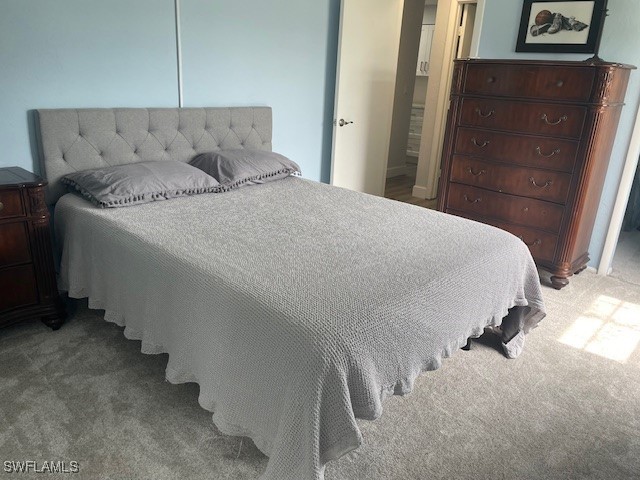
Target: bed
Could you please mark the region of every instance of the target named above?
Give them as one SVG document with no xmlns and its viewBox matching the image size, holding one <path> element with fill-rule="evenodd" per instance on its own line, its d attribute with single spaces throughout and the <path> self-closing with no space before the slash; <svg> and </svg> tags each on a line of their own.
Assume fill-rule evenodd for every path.
<svg viewBox="0 0 640 480">
<path fill-rule="evenodd" d="M 292 176 L 222 192 L 200 194 L 120 208 L 98 208 L 76 193 L 67 193 L 61 178 L 72 172 L 143 161 L 189 161 L 199 153 L 229 149 L 271 150 L 271 110 L 267 107 L 232 108 L 39 110 L 38 119 L 44 168 L 49 182 L 47 200 L 54 208 L 56 240 L 61 259 L 59 286 L 73 298 L 88 298 L 90 308 L 105 309 L 105 319 L 123 326 L 126 338 L 140 340 L 142 353 L 169 353 L 166 376 L 170 382 L 198 382 L 200 405 L 213 413 L 213 421 L 224 434 L 248 436 L 270 458 L 262 480 L 322 479 L 325 464 L 358 447 L 363 441 L 355 418 L 374 420 L 381 415 L 385 397 L 410 393 L 417 375 L 432 369 L 486 329 L 502 327 L 506 347 L 534 327 L 545 314 L 537 271 L 527 248 L 518 238 L 496 228 L 449 215 Z"/>
</svg>

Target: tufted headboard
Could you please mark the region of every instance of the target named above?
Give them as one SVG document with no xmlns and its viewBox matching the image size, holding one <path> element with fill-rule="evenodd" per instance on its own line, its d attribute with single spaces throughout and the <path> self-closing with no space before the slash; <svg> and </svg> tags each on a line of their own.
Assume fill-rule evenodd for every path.
<svg viewBox="0 0 640 480">
<path fill-rule="evenodd" d="M 199 153 L 224 149 L 248 148 L 266 150 L 272 150 L 272 116 L 270 107 L 209 107 L 205 108 L 125 108 L 103 109 L 42 109 L 37 111 L 37 121 L 41 142 L 41 151 L 44 170 L 49 183 L 47 191 L 47 203 L 53 205 L 66 191 L 59 178 L 70 172 L 134 162 L 172 160 L 187 162 Z"/>
</svg>

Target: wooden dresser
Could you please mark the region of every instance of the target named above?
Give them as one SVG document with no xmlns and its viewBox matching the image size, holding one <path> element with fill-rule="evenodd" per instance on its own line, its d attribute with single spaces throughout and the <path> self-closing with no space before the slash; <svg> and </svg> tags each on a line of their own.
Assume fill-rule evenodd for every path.
<svg viewBox="0 0 640 480">
<path fill-rule="evenodd" d="M 18 167 L 0 168 L 0 327 L 31 318 L 41 318 L 44 323 L 55 330 L 61 326 L 65 317 L 64 307 L 58 295 L 53 262 L 49 220 L 49 214 L 44 198 L 45 180 Z"/>
<path fill-rule="evenodd" d="M 449 115 L 443 150 L 438 209 L 502 228 L 521 238 L 528 245 L 536 264 L 550 272 L 552 285 L 558 290 L 568 284 L 570 276 L 583 270 L 589 260 L 588 248 L 611 151 L 632 66 L 610 63 L 493 60 L 467 59 L 455 61 Z"/>
</svg>

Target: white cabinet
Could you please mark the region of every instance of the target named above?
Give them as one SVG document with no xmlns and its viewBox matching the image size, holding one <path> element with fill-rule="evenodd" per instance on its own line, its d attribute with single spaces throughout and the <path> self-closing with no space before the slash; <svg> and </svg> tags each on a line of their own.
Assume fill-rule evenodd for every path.
<svg viewBox="0 0 640 480">
<path fill-rule="evenodd" d="M 429 72 L 429 62 L 432 42 L 435 25 L 429 24 L 423 24 L 422 27 L 419 48 L 416 70 L 416 76 L 428 76 Z"/>
</svg>

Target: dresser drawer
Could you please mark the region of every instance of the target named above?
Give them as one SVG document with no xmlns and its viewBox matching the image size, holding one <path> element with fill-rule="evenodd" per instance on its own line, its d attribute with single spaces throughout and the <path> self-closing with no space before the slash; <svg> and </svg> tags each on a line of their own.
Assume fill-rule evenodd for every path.
<svg viewBox="0 0 640 480">
<path fill-rule="evenodd" d="M 555 170 L 572 173 L 575 164 L 578 147 L 578 142 L 569 140 L 546 137 L 529 136 L 468 128 L 459 128 L 454 148 L 454 153 L 475 155 L 490 158 L 508 163 Z"/>
<path fill-rule="evenodd" d="M 0 224 L 0 268 L 9 265 L 31 262 L 31 257 L 29 243 L 29 238 L 26 223 L 21 221 L 8 223 Z"/>
<path fill-rule="evenodd" d="M 570 138 L 579 138 L 581 134 L 586 115 L 586 107 L 567 105 L 521 102 L 491 99 L 463 98 L 459 123 L 463 126 L 470 126 L 493 129 Z"/>
<path fill-rule="evenodd" d="M 0 269 L 0 292 L 3 292 L 0 296 L 0 311 L 8 310 L 12 308 L 36 304 L 38 300 L 35 276 L 32 264 L 24 265 Z"/>
<path fill-rule="evenodd" d="M 522 65 L 518 66 L 490 64 L 476 65 L 468 64 L 463 92 L 467 94 L 492 95 L 510 97 L 525 97 L 530 98 L 569 101 L 588 101 L 591 95 L 596 71 L 590 67 L 567 67 L 531 65 Z"/>
<path fill-rule="evenodd" d="M 447 199 L 446 208 L 509 222 L 541 229 L 555 233 L 559 232 L 564 211 L 564 207 L 554 203 L 534 199 L 495 192 L 466 185 L 451 183 Z"/>
<path fill-rule="evenodd" d="M 447 209 L 446 212 L 459 216 L 491 225 L 511 233 L 521 239 L 528 247 L 534 259 L 539 262 L 553 262 L 559 236 L 536 229 L 512 224 L 480 216 L 469 212 Z"/>
<path fill-rule="evenodd" d="M 452 165 L 450 181 L 485 188 L 491 190 L 550 201 L 561 204 L 566 202 L 571 180 L 571 174 L 529 168 L 525 169 L 513 166 L 485 161 L 472 157 L 454 155 Z"/>
<path fill-rule="evenodd" d="M 16 189 L 8 189 L 4 190 L 0 190 L 0 219 L 9 217 L 24 216 L 25 214 L 20 190 Z"/>
</svg>

